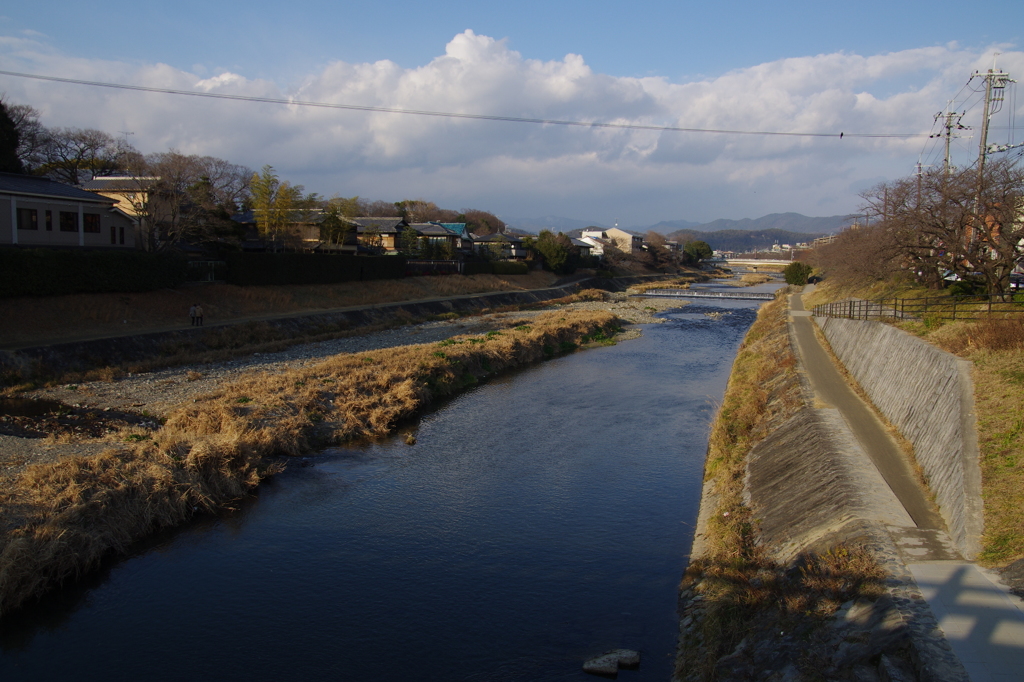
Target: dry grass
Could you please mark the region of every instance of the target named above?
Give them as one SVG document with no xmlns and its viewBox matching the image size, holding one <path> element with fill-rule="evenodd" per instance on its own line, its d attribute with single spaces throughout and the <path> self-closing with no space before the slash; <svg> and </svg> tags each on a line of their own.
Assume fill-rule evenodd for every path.
<svg viewBox="0 0 1024 682">
<path fill-rule="evenodd" d="M 754 286 L 772 281 L 776 279 L 769 275 L 760 273 L 748 273 L 743 275 L 737 280 L 730 282 L 731 286 L 744 287 Z"/>
<path fill-rule="evenodd" d="M 691 273 L 670 279 L 662 280 L 634 285 L 630 286 L 629 291 L 634 294 L 642 294 L 649 290 L 660 289 L 689 289 L 692 283 L 709 281 L 711 278 L 708 274 L 694 270 Z"/>
<path fill-rule="evenodd" d="M 371 305 L 490 292 L 545 288 L 553 285 L 554 275 L 538 271 L 525 275 L 458 275 L 320 285 L 266 286 L 243 287 L 225 284 L 208 284 L 134 294 L 84 294 L 50 297 L 25 297 L 0 300 L 0 316 L 6 320 L 17 320 L 18 324 L 4 325 L 0 330 L 0 346 L 16 347 L 74 337 L 133 334 L 188 325 L 188 309 L 196 301 L 203 305 L 207 324 L 300 312 L 314 312 L 345 307 Z"/>
<path fill-rule="evenodd" d="M 0 525 L 4 533 L 0 550 L 0 616 L 41 593 L 91 569 L 109 552 L 120 552 L 155 529 L 184 522 L 198 511 L 212 510 L 242 496 L 280 466 L 271 456 L 298 454 L 313 447 L 363 437 L 381 437 L 432 402 L 454 394 L 494 374 L 568 352 L 585 343 L 606 338 L 618 330 L 618 319 L 606 312 L 553 312 L 538 315 L 525 325 L 506 318 L 509 327 L 480 335 L 457 337 L 440 343 L 337 356 L 317 364 L 281 373 L 252 375 L 171 412 L 165 424 L 153 433 L 125 433 L 126 445 L 94 457 L 78 457 L 30 468 L 0 493 Z"/>
<path fill-rule="evenodd" d="M 704 600 L 697 637 L 682 642 L 677 663 L 677 675 L 689 679 L 714 680 L 716 662 L 735 648 L 741 638 L 752 634 L 793 630 L 795 620 L 810 630 L 832 614 L 844 601 L 860 596 L 874 598 L 881 594 L 884 574 L 876 561 L 864 548 L 839 546 L 819 555 L 803 555 L 795 566 L 783 567 L 771 559 L 766 548 L 757 543 L 755 522 L 743 499 L 746 457 L 752 447 L 803 406 L 795 359 L 788 336 L 786 297 L 781 296 L 761 309 L 737 356 L 719 414 L 712 427 L 704 479 L 712 484 L 712 497 L 718 502 L 703 530 L 704 553 L 692 559 L 681 587 L 694 589 Z"/>
</svg>

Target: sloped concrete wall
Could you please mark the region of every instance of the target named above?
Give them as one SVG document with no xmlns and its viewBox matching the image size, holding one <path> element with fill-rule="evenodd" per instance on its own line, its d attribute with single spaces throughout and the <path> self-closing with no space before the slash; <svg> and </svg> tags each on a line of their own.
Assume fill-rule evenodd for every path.
<svg viewBox="0 0 1024 682">
<path fill-rule="evenodd" d="M 778 559 L 788 561 L 801 552 L 867 535 L 877 534 L 881 526 L 914 527 L 913 521 L 860 446 L 836 408 L 807 408 L 800 411 L 754 447 L 748 455 L 745 500 L 757 517 L 761 542 L 772 550 Z"/>
<path fill-rule="evenodd" d="M 914 447 L 915 455 L 927 478 L 954 543 L 965 557 L 972 558 L 978 554 L 983 528 L 981 486 L 970 363 L 960 359 L 894 327 L 878 322 L 829 318 L 816 318 L 835 354 L 864 390 L 872 402 Z"/>
</svg>

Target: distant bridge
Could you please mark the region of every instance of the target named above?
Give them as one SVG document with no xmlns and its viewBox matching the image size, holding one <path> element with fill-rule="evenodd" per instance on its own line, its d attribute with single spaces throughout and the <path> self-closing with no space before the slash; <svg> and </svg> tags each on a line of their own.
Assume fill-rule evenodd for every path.
<svg viewBox="0 0 1024 682">
<path fill-rule="evenodd" d="M 748 267 L 756 271 L 758 266 L 767 267 L 774 269 L 790 265 L 794 261 L 786 259 L 725 259 L 726 266 L 741 266 Z"/>
<path fill-rule="evenodd" d="M 687 289 L 656 289 L 647 291 L 637 296 L 658 297 L 697 298 L 720 299 L 759 300 L 774 300 L 776 294 L 768 292 L 744 292 L 740 290 L 734 291 L 711 291 Z"/>
</svg>

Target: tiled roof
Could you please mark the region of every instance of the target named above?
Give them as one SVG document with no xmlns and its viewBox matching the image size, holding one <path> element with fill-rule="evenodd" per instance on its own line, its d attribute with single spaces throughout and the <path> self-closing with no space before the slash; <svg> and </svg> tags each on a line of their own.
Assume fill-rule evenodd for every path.
<svg viewBox="0 0 1024 682">
<path fill-rule="evenodd" d="M 44 177 L 28 175 L 5 173 L 0 173 L 0 193 L 30 195 L 96 203 L 113 204 L 112 200 L 81 189 L 77 187 L 54 181 Z"/>
<path fill-rule="evenodd" d="M 160 178 L 154 177 L 112 176 L 103 176 L 101 177 L 96 177 L 91 180 L 86 182 L 81 185 L 82 189 L 94 192 L 105 191 L 138 191 L 146 188 Z"/>
<path fill-rule="evenodd" d="M 359 231 L 363 231 L 367 228 L 374 227 L 380 232 L 384 233 L 397 232 L 406 225 L 405 219 L 400 217 L 355 217 L 350 220 L 358 225 L 360 229 Z"/>
</svg>

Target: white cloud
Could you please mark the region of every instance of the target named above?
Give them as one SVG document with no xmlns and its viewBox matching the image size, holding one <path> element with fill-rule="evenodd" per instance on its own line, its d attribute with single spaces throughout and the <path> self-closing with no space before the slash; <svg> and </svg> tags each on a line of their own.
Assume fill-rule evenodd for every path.
<svg viewBox="0 0 1024 682">
<path fill-rule="evenodd" d="M 389 199 L 424 197 L 453 208 L 478 207 L 516 215 L 562 214 L 589 220 L 616 219 L 628 225 L 682 218 L 749 217 L 785 210 L 819 214 L 852 212 L 858 202 L 850 188 L 911 172 L 924 140 L 850 137 L 850 133 L 928 133 L 934 115 L 975 70 L 991 67 L 991 54 L 963 49 L 954 44 L 869 56 L 839 53 L 783 59 L 688 83 L 673 83 L 663 78 L 620 78 L 594 72 L 578 54 L 547 62 L 526 58 L 500 41 L 468 30 L 454 37 L 432 62 L 409 70 L 392 62 L 332 63 L 294 84 L 284 85 L 235 73 L 190 73 L 162 64 L 141 64 L 67 56 L 44 42 L 24 37 L 0 37 L 0 69 L 182 90 L 411 110 L 745 131 L 845 133 L 844 139 L 598 129 L 213 100 L 0 77 L 8 99 L 38 107 L 46 125 L 100 128 L 109 132 L 132 131 L 132 142 L 143 151 L 175 150 L 212 155 L 257 168 L 269 162 L 286 178 L 317 192 Z M 998 66 L 1019 76 L 1024 68 L 1024 54 L 1004 48 Z"/>
</svg>

